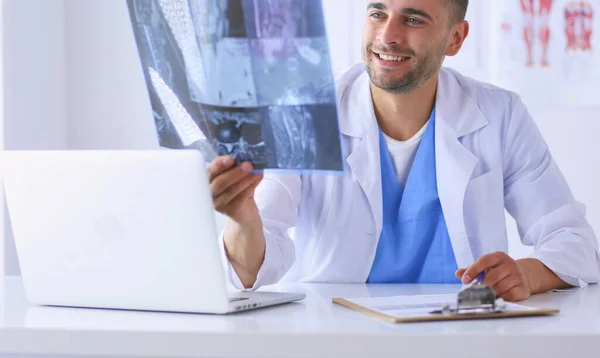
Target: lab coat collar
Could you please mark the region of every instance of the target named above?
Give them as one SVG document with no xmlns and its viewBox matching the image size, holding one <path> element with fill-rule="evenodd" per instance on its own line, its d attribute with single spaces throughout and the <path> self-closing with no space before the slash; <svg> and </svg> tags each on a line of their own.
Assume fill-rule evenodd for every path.
<svg viewBox="0 0 600 358">
<path fill-rule="evenodd" d="M 464 268 L 470 266 L 475 260 L 467 235 L 464 214 L 464 203 L 466 190 L 479 159 L 461 143 L 460 138 L 483 128 L 490 124 L 479 108 L 475 99 L 477 94 L 473 86 L 462 85 L 459 81 L 469 81 L 451 70 L 443 68 L 440 74 L 436 99 L 436 164 L 438 193 L 458 266 Z"/>
<path fill-rule="evenodd" d="M 372 220 L 374 224 L 373 231 L 366 233 L 377 243 L 382 227 L 382 215 L 383 215 L 381 186 L 381 170 L 379 154 L 379 130 L 372 103 L 369 83 L 370 79 L 362 67 L 359 71 L 351 70 L 351 83 L 345 85 L 340 109 L 341 129 L 343 134 L 350 137 L 349 155 L 346 159 L 348 166 L 363 190 L 371 208 Z M 374 258 L 375 250 L 369 254 Z M 365 272 L 365 281 L 369 272 Z"/>
<path fill-rule="evenodd" d="M 455 135 L 456 139 L 485 127 L 489 123 L 479 108 L 474 98 L 476 94 L 471 88 L 462 86 L 457 79 L 458 75 L 453 69 L 442 68 L 439 74 L 438 87 L 436 95 L 436 120 L 444 121 Z M 338 82 L 338 95 L 341 101 L 350 101 L 350 105 L 354 108 L 360 109 L 360 115 L 346 115 L 340 117 L 340 129 L 343 134 L 351 137 L 362 138 L 368 133 L 372 126 L 376 124 L 370 88 L 370 79 L 362 63 L 351 68 Z"/>
<path fill-rule="evenodd" d="M 436 164 L 438 191 L 458 266 L 467 267 L 473 263 L 474 258 L 466 232 L 463 210 L 466 189 L 478 161 L 477 157 L 462 145 L 460 138 L 485 127 L 489 123 L 477 105 L 475 86 L 469 87 L 459 82 L 460 75 L 449 69 L 440 70 L 436 102 Z M 347 72 L 339 82 L 338 93 L 340 102 L 340 129 L 343 134 L 352 138 L 349 155 L 346 160 L 365 193 L 370 205 L 373 218 L 375 232 L 369 233 L 377 243 L 382 227 L 382 218 L 383 212 L 382 203 L 380 163 L 378 149 L 379 141 L 377 121 L 375 117 L 370 88 L 370 80 L 363 66 L 356 66 Z M 375 252 L 370 253 L 374 258 Z"/>
<path fill-rule="evenodd" d="M 362 64 L 359 64 L 354 66 L 344 74 L 342 78 L 338 80 L 338 89 L 339 103 L 341 103 L 340 114 L 340 129 L 341 133 L 347 136 L 357 138 L 363 138 L 369 130 L 376 126 L 376 122 L 370 89 L 370 79 Z"/>
<path fill-rule="evenodd" d="M 488 125 L 488 121 L 479 108 L 474 98 L 477 95 L 473 87 L 464 86 L 459 83 L 458 75 L 453 69 L 442 68 L 439 75 L 438 86 L 436 97 L 436 120 L 444 121 L 455 134 L 456 139 L 476 131 Z"/>
</svg>

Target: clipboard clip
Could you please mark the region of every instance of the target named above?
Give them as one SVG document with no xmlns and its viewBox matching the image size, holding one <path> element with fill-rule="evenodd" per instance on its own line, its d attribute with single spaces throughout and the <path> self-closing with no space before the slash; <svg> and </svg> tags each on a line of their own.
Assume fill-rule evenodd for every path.
<svg viewBox="0 0 600 358">
<path fill-rule="evenodd" d="M 457 301 L 454 307 L 449 304 L 444 305 L 440 310 L 432 311 L 431 314 L 454 315 L 461 315 L 466 314 L 470 315 L 475 314 L 486 314 L 503 312 L 505 306 L 504 301 L 501 297 L 497 299 L 494 290 L 488 286 L 477 283 L 466 287 L 459 292 L 457 296 Z"/>
</svg>

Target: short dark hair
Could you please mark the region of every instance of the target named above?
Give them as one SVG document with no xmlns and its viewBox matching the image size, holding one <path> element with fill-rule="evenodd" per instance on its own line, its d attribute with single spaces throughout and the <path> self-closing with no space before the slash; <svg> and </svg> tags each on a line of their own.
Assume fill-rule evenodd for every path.
<svg viewBox="0 0 600 358">
<path fill-rule="evenodd" d="M 451 6 L 452 15 L 451 18 L 455 22 L 459 22 L 464 20 L 465 18 L 469 2 L 469 0 L 448 0 Z"/>
</svg>

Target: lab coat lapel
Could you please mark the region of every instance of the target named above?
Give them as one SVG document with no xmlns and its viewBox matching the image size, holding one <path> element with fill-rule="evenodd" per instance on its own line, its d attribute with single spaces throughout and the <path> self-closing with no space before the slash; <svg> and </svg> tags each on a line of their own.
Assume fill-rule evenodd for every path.
<svg viewBox="0 0 600 358">
<path fill-rule="evenodd" d="M 449 69 L 441 69 L 436 99 L 435 142 L 436 165 L 438 192 L 458 266 L 467 268 L 474 260 L 473 255 L 467 235 L 464 214 L 464 200 L 467 187 L 478 161 L 477 157 L 462 145 L 460 138 L 486 126 L 488 122 L 473 99 L 476 95 L 460 85 Z M 349 144 L 347 162 L 350 169 L 349 175 L 354 175 L 365 194 L 368 201 L 375 226 L 375 232 L 371 233 L 376 245 L 382 229 L 383 211 L 382 203 L 381 172 L 379 153 L 379 131 L 373 108 L 368 75 L 365 71 L 353 78 L 353 82 L 346 87 L 340 97 L 340 129 L 347 138 Z"/>
<path fill-rule="evenodd" d="M 467 236 L 464 213 L 464 200 L 467 187 L 478 161 L 477 157 L 464 147 L 460 140 L 463 136 L 480 129 L 488 124 L 488 122 L 469 93 L 461 86 L 448 70 L 442 69 L 439 80 L 436 101 L 436 165 L 438 189 L 438 193 L 457 262 L 458 267 L 467 267 L 473 263 L 475 259 Z"/>
<path fill-rule="evenodd" d="M 341 116 L 344 120 L 341 124 L 342 133 L 350 138 L 349 155 L 346 160 L 351 172 L 348 174 L 354 176 L 362 189 L 368 201 L 374 225 L 374 232 L 369 232 L 377 243 L 382 227 L 382 217 L 383 213 L 382 200 L 381 170 L 379 152 L 379 131 L 373 108 L 368 75 L 365 71 L 352 85 L 351 89 L 346 92 L 347 97 L 342 100 Z"/>
</svg>

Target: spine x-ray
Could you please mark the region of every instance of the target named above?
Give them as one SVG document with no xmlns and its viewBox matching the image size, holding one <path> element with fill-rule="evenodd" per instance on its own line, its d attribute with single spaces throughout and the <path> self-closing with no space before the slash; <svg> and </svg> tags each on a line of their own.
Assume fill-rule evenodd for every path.
<svg viewBox="0 0 600 358">
<path fill-rule="evenodd" d="M 321 0 L 127 0 L 133 28 L 153 110 L 155 124 L 161 146 L 174 149 L 199 149 L 209 161 L 219 155 L 232 155 L 237 162 L 250 161 L 258 169 L 342 171 L 342 162 L 335 88 Z"/>
</svg>

